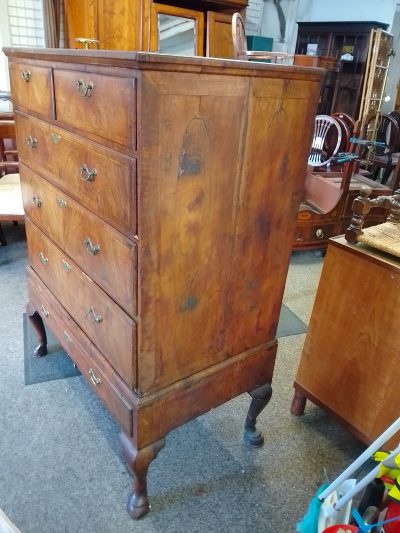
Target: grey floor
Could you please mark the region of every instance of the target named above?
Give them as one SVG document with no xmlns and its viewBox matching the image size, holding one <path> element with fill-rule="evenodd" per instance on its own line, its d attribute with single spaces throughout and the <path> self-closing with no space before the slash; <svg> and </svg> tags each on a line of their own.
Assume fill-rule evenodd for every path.
<svg viewBox="0 0 400 533">
<path fill-rule="evenodd" d="M 23 533 L 82 532 L 86 533 L 131 532 L 241 532 L 294 533 L 296 523 L 306 511 L 309 501 L 325 478 L 324 470 L 331 480 L 365 448 L 320 409 L 308 403 L 304 417 L 296 418 L 289 414 L 293 381 L 305 334 L 280 339 L 273 384 L 273 398 L 258 421 L 264 431 L 266 440 L 263 449 L 246 449 L 242 443 L 242 427 L 249 400 L 245 394 L 170 433 L 165 447 L 150 467 L 149 481 L 152 509 L 149 515 L 135 523 L 124 510 L 132 480 L 119 450 L 117 425 L 80 376 L 26 386 L 24 380 L 22 317 L 26 300 L 25 266 L 27 262 L 23 226 L 3 225 L 10 244 L 0 248 L 0 424 L 0 507 Z M 293 254 L 283 301 L 304 321 L 308 323 L 323 260 L 310 252 Z"/>
</svg>

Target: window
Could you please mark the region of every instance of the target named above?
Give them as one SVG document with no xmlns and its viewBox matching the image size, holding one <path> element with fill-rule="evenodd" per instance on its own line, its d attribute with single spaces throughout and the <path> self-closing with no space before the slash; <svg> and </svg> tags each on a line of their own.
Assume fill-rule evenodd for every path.
<svg viewBox="0 0 400 533">
<path fill-rule="evenodd" d="M 43 17 L 42 0 L 7 0 L 8 8 L 9 22 L 10 42 L 11 46 L 25 46 L 32 47 L 45 45 L 44 38 Z"/>
</svg>

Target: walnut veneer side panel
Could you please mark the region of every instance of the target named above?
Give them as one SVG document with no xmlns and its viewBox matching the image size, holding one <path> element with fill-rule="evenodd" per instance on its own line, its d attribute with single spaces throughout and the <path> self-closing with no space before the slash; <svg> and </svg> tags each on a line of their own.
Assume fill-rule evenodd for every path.
<svg viewBox="0 0 400 533">
<path fill-rule="evenodd" d="M 142 77 L 141 108 L 141 151 L 139 200 L 142 277 L 146 280 L 141 289 L 141 307 L 142 321 L 138 385 L 142 392 L 167 385 L 273 339 L 278 321 L 296 215 L 301 194 L 315 106 L 319 85 L 302 81 L 205 75 L 147 72 Z"/>
<path fill-rule="evenodd" d="M 329 245 L 296 379 L 297 383 L 342 420 L 372 441 L 398 416 L 397 390 L 400 346 L 400 314 L 398 302 L 400 287 L 400 265 L 394 266 L 393 261 L 387 262 L 384 256 L 372 255 L 344 243 L 342 238 Z"/>
</svg>

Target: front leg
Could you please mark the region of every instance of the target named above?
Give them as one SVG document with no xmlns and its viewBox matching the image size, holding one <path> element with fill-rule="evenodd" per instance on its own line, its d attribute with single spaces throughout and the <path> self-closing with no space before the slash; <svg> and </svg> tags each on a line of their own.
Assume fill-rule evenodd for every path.
<svg viewBox="0 0 400 533">
<path fill-rule="evenodd" d="M 300 416 L 304 414 L 306 403 L 306 397 L 297 390 L 296 389 L 293 397 L 290 411 L 291 413 L 292 414 L 296 416 Z"/>
<path fill-rule="evenodd" d="M 46 332 L 43 321 L 40 315 L 29 301 L 26 307 L 27 315 L 32 326 L 33 327 L 38 338 L 39 343 L 37 347 L 33 351 L 33 355 L 36 357 L 41 357 L 47 355 L 48 352 L 47 347 L 47 337 Z"/>
<path fill-rule="evenodd" d="M 134 476 L 134 489 L 128 501 L 127 509 L 132 518 L 138 519 L 148 513 L 150 509 L 147 491 L 147 474 L 150 463 L 154 460 L 159 452 L 165 446 L 165 439 L 161 439 L 139 450 L 135 448 L 131 440 L 122 431 L 120 434 L 120 441 L 123 453 L 128 465 Z"/>
<path fill-rule="evenodd" d="M 244 441 L 248 446 L 255 447 L 261 447 L 264 443 L 264 438 L 261 432 L 256 429 L 256 421 L 258 416 L 268 403 L 272 394 L 272 388 L 270 383 L 268 383 L 250 392 L 249 393 L 252 399 L 248 412 L 245 423 Z"/>
</svg>

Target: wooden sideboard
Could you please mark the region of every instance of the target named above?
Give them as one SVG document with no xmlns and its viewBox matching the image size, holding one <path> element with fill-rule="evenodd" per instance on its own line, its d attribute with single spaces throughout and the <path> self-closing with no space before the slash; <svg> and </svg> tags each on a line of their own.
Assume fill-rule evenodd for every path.
<svg viewBox="0 0 400 533">
<path fill-rule="evenodd" d="M 399 376 L 400 330 L 400 313 L 398 305 L 398 297 L 400 290 L 400 263 L 396 258 L 367 247 L 347 243 L 342 236 L 330 240 L 302 354 L 294 385 L 296 391 L 292 405 L 292 413 L 296 415 L 303 414 L 307 398 L 339 419 L 354 435 L 365 443 L 370 444 L 398 417 L 397 388 Z M 386 443 L 388 449 L 398 444 L 398 437 Z"/>
<path fill-rule="evenodd" d="M 234 58 L 231 23 L 233 13 L 238 11 L 243 13 L 248 3 L 247 0 L 173 0 L 157 2 L 153 0 L 75 0 L 65 0 L 65 17 L 67 33 L 66 44 L 71 48 L 78 48 L 82 46 L 75 42 L 76 38 L 89 38 L 98 40 L 98 48 L 102 49 L 148 51 L 159 51 L 176 54 L 176 48 L 171 40 L 171 33 L 186 40 L 192 35 L 194 48 L 191 55 L 227 58 Z M 160 41 L 160 36 L 165 28 L 165 49 Z M 170 32 L 174 23 L 176 27 L 175 32 Z"/>
<path fill-rule="evenodd" d="M 43 318 L 122 427 L 121 444 L 128 463 L 135 475 L 134 490 L 127 507 L 131 515 L 137 518 L 149 510 L 146 485 L 147 468 L 164 444 L 164 437 L 174 428 L 248 390 L 253 398 L 245 425 L 245 441 L 252 446 L 262 445 L 263 438 L 255 426 L 256 418 L 269 399 L 277 344 L 276 333 L 321 80 L 320 70 L 246 62 L 122 52 L 6 49 L 9 62 L 19 150 L 30 264 L 28 271 L 29 302 L 28 313 L 40 339 L 35 355 L 47 354 Z"/>
</svg>

